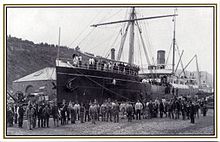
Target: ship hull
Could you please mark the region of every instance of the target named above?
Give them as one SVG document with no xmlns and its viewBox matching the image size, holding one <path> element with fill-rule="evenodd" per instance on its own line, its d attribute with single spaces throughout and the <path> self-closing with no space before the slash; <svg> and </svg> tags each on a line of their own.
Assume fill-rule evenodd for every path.
<svg viewBox="0 0 220 142">
<path fill-rule="evenodd" d="M 188 89 L 175 88 L 173 92 L 171 87 L 169 93 L 165 92 L 166 87 L 157 85 L 153 85 L 148 83 L 141 83 L 141 78 L 137 76 L 132 76 L 114 72 L 110 72 L 98 70 L 94 70 L 79 68 L 56 67 L 57 87 L 57 100 L 60 104 L 63 100 L 77 102 L 75 101 L 86 103 L 96 100 L 101 103 L 107 99 L 122 101 L 129 101 L 134 102 L 138 100 L 139 98 L 142 102 L 156 99 L 160 99 L 164 98 L 169 99 L 173 97 L 173 95 L 178 96 L 185 96 L 190 95 L 192 96 L 198 93 L 198 89 L 194 89 L 191 87 Z"/>
<path fill-rule="evenodd" d="M 60 104 L 63 100 L 76 102 L 76 101 L 85 103 L 96 100 L 100 103 L 109 98 L 112 100 L 125 101 L 130 101 L 134 102 L 139 99 L 143 101 L 144 100 L 149 99 L 150 92 L 150 87 L 146 84 L 141 83 L 141 78 L 137 76 L 132 76 L 114 72 L 110 72 L 98 70 L 94 70 L 78 68 L 56 67 L 57 87 L 57 100 Z"/>
</svg>

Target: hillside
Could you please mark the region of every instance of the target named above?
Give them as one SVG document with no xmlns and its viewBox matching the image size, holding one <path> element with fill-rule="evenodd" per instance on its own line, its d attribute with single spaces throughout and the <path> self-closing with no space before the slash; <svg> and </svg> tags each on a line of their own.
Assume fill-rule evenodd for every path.
<svg viewBox="0 0 220 142">
<path fill-rule="evenodd" d="M 44 43 L 36 44 L 32 42 L 27 40 L 23 40 L 15 37 L 8 36 L 7 39 L 7 64 L 7 89 L 12 89 L 12 83 L 13 81 L 29 74 L 46 67 L 55 67 L 55 61 L 57 54 L 57 46 L 55 45 L 50 45 L 46 43 Z M 69 49 L 66 47 L 60 47 L 60 57 L 71 57 L 73 52 L 74 52 L 74 49 Z"/>
</svg>

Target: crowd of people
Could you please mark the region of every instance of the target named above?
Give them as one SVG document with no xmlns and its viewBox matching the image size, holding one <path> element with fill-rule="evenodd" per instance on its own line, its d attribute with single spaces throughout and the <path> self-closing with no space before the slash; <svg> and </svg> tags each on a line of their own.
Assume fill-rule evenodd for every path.
<svg viewBox="0 0 220 142">
<path fill-rule="evenodd" d="M 30 101 L 28 102 L 27 107 L 21 104 L 13 106 L 7 105 L 7 122 L 9 127 L 12 127 L 14 125 L 18 125 L 19 128 L 22 128 L 24 119 L 28 120 L 27 121 L 27 127 L 30 131 L 35 128 L 41 128 L 50 127 L 51 124 L 49 122 L 50 118 L 53 119 L 53 126 L 57 127 L 61 125 L 73 124 L 77 121 L 81 123 L 88 122 L 95 124 L 99 121 L 119 123 L 120 119 L 127 119 L 129 123 L 136 118 L 136 120 L 158 118 L 165 118 L 175 119 L 190 120 L 191 123 L 195 123 L 195 117 L 199 118 L 201 112 L 202 116 L 206 116 L 208 110 L 207 103 L 205 99 L 198 100 L 194 100 L 186 98 L 176 98 L 176 97 L 169 100 L 161 99 L 150 100 L 149 102 L 142 102 L 138 99 L 137 102 L 132 102 L 128 101 L 124 102 L 113 101 L 109 98 L 100 104 L 95 100 L 92 102 L 84 104 L 82 103 L 74 102 L 63 100 L 62 104 L 58 106 L 56 102 L 48 103 L 50 102 L 44 102 L 40 104 L 36 102 L 34 103 Z"/>
</svg>

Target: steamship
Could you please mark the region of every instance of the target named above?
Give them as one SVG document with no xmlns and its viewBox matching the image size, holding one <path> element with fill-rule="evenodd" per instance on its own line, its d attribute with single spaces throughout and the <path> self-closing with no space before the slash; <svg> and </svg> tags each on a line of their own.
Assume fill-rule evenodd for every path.
<svg viewBox="0 0 220 142">
<path fill-rule="evenodd" d="M 134 7 L 132 7 L 130 12 L 129 19 L 90 25 L 94 28 L 105 25 L 121 23 L 125 23 L 126 25 L 121 41 L 117 56 L 116 58 L 114 47 L 111 50 L 111 59 L 106 58 L 89 53 L 83 52 L 77 47 L 74 51 L 73 56 L 69 58 L 62 58 L 58 57 L 56 60 L 57 93 L 57 100 L 59 104 L 63 100 L 72 101 L 76 101 L 85 103 L 96 100 L 101 103 L 102 102 L 109 98 L 113 100 L 134 102 L 138 100 L 146 101 L 151 99 L 169 97 L 174 95 L 195 94 L 199 91 L 197 79 L 193 78 L 180 77 L 176 77 L 174 65 L 175 65 L 175 21 L 177 14 L 155 16 L 138 18 Z M 147 57 L 147 53 L 139 21 L 143 20 L 158 19 L 160 18 L 172 18 L 174 24 L 173 39 L 173 58 L 172 69 L 167 69 L 165 61 L 165 51 L 161 50 L 157 51 L 157 65 L 152 65 L 149 61 L 149 57 Z M 137 26 L 137 27 L 148 64 L 147 68 L 141 68 L 134 64 L 134 27 Z M 129 53 L 128 62 L 121 62 L 121 57 L 127 35 L 130 31 L 129 46 Z"/>
</svg>

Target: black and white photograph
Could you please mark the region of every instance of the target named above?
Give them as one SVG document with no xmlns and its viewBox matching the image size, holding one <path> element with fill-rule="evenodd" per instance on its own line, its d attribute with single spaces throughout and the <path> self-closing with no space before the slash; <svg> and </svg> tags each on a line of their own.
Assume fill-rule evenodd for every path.
<svg viewBox="0 0 220 142">
<path fill-rule="evenodd" d="M 135 136 L 158 137 L 156 136 L 212 137 L 216 136 L 216 66 L 216 4 L 194 5 L 187 4 L 183 5 L 150 5 L 146 4 L 138 5 L 99 5 L 5 5 L 5 52 L 6 67 L 5 113 L 5 137 L 24 137 L 33 136 L 37 138 L 42 136 L 63 137 L 79 136 L 83 137 L 94 136 L 104 136 L 108 137 L 123 136 L 130 137 Z"/>
</svg>

